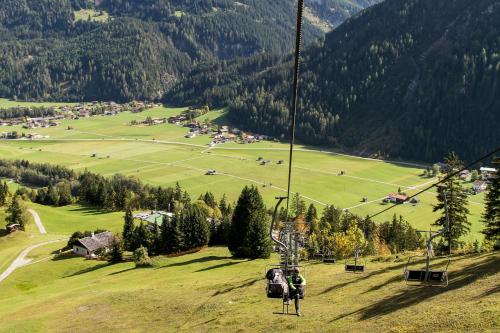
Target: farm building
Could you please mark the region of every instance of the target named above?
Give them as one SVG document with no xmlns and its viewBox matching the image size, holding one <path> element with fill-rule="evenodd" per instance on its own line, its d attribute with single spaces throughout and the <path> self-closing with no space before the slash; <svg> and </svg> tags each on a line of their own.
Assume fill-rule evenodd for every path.
<svg viewBox="0 0 500 333">
<path fill-rule="evenodd" d="M 408 196 L 404 194 L 392 193 L 388 195 L 388 200 L 392 203 L 400 204 L 405 202 L 408 200 Z"/>
<path fill-rule="evenodd" d="M 133 217 L 147 223 L 152 229 L 156 226 L 161 226 L 163 222 L 164 217 L 168 218 L 172 218 L 173 217 L 173 213 L 162 211 L 153 211 L 149 212 L 145 212 L 136 214 Z"/>
<path fill-rule="evenodd" d="M 93 232 L 91 236 L 79 239 L 73 246 L 73 252 L 78 255 L 84 256 L 88 258 L 96 258 L 96 251 L 102 250 L 106 251 L 111 245 L 113 241 L 113 234 L 110 232 L 103 232 L 95 235 L 94 236 Z"/>
<path fill-rule="evenodd" d="M 487 187 L 487 183 L 484 181 L 480 180 L 476 180 L 473 184 L 473 189 L 476 194 L 485 191 Z"/>
<path fill-rule="evenodd" d="M 497 171 L 495 168 L 485 167 L 481 167 L 480 170 L 483 179 L 488 180 L 493 179 L 495 176 Z"/>
</svg>

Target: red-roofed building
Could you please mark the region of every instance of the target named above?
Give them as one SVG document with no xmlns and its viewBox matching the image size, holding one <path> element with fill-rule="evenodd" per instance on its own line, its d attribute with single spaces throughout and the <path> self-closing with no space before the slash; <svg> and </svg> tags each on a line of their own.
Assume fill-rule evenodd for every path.
<svg viewBox="0 0 500 333">
<path fill-rule="evenodd" d="M 393 203 L 400 204 L 405 202 L 408 200 L 408 196 L 404 194 L 392 193 L 388 196 L 389 201 Z"/>
</svg>

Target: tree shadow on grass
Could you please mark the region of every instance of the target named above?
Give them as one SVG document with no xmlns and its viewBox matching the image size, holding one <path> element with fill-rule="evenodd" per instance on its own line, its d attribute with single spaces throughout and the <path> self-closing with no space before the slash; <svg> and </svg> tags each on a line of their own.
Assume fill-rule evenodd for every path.
<svg viewBox="0 0 500 333">
<path fill-rule="evenodd" d="M 249 287 L 253 285 L 257 282 L 263 280 L 261 279 L 250 279 L 243 281 L 239 284 L 229 287 L 225 289 L 216 291 L 213 295 L 214 296 L 216 296 L 224 294 L 231 292 L 235 290 L 241 289 Z"/>
<path fill-rule="evenodd" d="M 107 210 L 101 210 L 91 206 L 78 206 L 80 207 L 73 208 L 68 211 L 74 212 L 81 213 L 85 215 L 101 215 L 111 213 L 111 211 Z"/>
<path fill-rule="evenodd" d="M 496 287 L 489 290 L 485 292 L 478 297 L 479 298 L 490 296 L 492 295 L 500 292 L 500 285 L 496 286 Z"/>
<path fill-rule="evenodd" d="M 185 266 L 198 263 L 202 263 L 206 262 L 222 260 L 232 259 L 232 257 L 226 256 L 204 256 L 206 257 L 197 258 L 181 262 L 174 263 L 156 268 L 159 269 L 173 267 L 178 267 Z"/>
<path fill-rule="evenodd" d="M 229 262 L 212 266 L 197 270 L 196 272 L 202 272 L 211 270 L 220 268 L 227 267 L 239 264 L 240 263 L 244 261 L 239 261 L 237 262 Z"/>
<path fill-rule="evenodd" d="M 404 290 L 392 296 L 387 297 L 379 301 L 361 309 L 336 317 L 332 322 L 354 314 L 361 314 L 361 320 L 370 319 L 389 314 L 395 311 L 411 306 L 415 305 L 439 295 L 462 288 L 474 282 L 480 278 L 500 272 L 499 260 L 493 255 L 488 255 L 486 259 L 475 265 L 464 268 L 458 271 L 452 272 L 450 282 L 447 288 L 439 287 L 416 287 Z M 489 292 L 498 292 L 497 287 Z"/>
<path fill-rule="evenodd" d="M 363 273 L 358 275 L 360 276 L 356 279 L 351 280 L 346 282 L 334 285 L 324 290 L 317 295 L 320 295 L 325 294 L 335 290 L 340 289 L 349 285 L 360 282 L 365 281 L 365 280 L 378 275 L 390 272 L 394 270 L 403 269 L 406 265 L 406 263 L 403 263 L 374 271 L 372 271 L 369 273 Z"/>
<path fill-rule="evenodd" d="M 83 269 L 75 272 L 69 275 L 64 276 L 64 278 L 66 278 L 80 275 L 92 272 L 108 266 L 111 265 L 108 263 L 103 263 Z"/>
<path fill-rule="evenodd" d="M 135 270 L 137 269 L 141 269 L 141 267 L 132 267 L 122 270 L 114 272 L 113 272 L 107 275 L 113 276 L 111 275 L 116 275 L 128 272 L 129 271 Z"/>
</svg>

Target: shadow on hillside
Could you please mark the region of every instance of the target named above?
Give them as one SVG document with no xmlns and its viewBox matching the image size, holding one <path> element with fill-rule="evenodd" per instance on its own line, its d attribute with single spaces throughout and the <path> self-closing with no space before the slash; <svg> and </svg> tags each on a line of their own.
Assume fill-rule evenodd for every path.
<svg viewBox="0 0 500 333">
<path fill-rule="evenodd" d="M 84 206 L 80 206 L 71 209 L 68 211 L 80 213 L 86 215 L 101 215 L 110 213 L 110 211 L 106 210 L 101 210 L 94 208 L 96 207 Z"/>
<path fill-rule="evenodd" d="M 455 271 L 450 274 L 451 280 L 447 288 L 437 287 L 415 287 L 404 290 L 361 309 L 337 317 L 332 321 L 335 321 L 354 314 L 360 314 L 362 320 L 369 319 L 385 315 L 404 308 L 415 305 L 441 294 L 456 290 L 466 286 L 485 276 L 491 275 L 500 272 L 499 260 L 493 255 L 488 255 L 486 259 L 477 264 Z M 493 293 L 498 292 L 498 288 L 496 288 L 486 293 Z"/>
<path fill-rule="evenodd" d="M 174 263 L 156 268 L 159 269 L 171 267 L 176 267 L 185 266 L 198 263 L 202 263 L 206 262 L 231 259 L 233 258 L 229 256 L 207 256 L 199 258 L 193 259 L 187 261 Z"/>
<path fill-rule="evenodd" d="M 235 262 L 233 261 L 231 262 L 229 262 L 212 266 L 197 270 L 196 272 L 200 272 L 207 271 L 220 268 L 227 267 L 239 264 L 240 263 L 244 261 Z"/>
<path fill-rule="evenodd" d="M 253 285 L 257 282 L 263 280 L 261 279 L 247 279 L 249 280 L 242 281 L 242 283 L 225 289 L 216 291 L 213 295 L 214 296 L 216 296 L 224 294 L 231 292 L 235 290 L 241 289 L 249 287 Z"/>
<path fill-rule="evenodd" d="M 492 295 L 500 292 L 500 285 L 498 285 L 498 286 L 487 291 L 482 294 L 477 298 L 480 298 L 490 296 Z"/>
<path fill-rule="evenodd" d="M 108 266 L 110 265 L 107 263 L 103 263 L 93 266 L 80 270 L 68 275 L 64 276 L 64 278 L 67 278 L 84 274 L 92 272 Z"/>
<path fill-rule="evenodd" d="M 113 276 L 111 275 L 116 275 L 128 272 L 129 271 L 135 270 L 137 269 L 141 269 L 139 268 L 138 268 L 134 266 L 135 267 L 132 267 L 125 269 L 119 271 L 113 272 L 107 275 Z"/>
<path fill-rule="evenodd" d="M 50 260 L 57 261 L 69 259 L 76 258 L 83 258 L 80 256 L 75 254 L 71 251 L 61 252 L 58 251 L 60 250 L 56 250 L 50 253 L 54 255 L 53 258 Z"/>
<path fill-rule="evenodd" d="M 9 234 L 7 230 L 5 229 L 0 229 L 0 237 L 1 237 L 5 236 Z"/>
<path fill-rule="evenodd" d="M 359 277 L 355 279 L 338 284 L 336 284 L 326 289 L 319 293 L 319 295 L 325 294 L 335 290 L 340 289 L 349 285 L 352 284 L 356 283 L 361 282 L 374 276 L 390 272 L 391 271 L 401 269 L 401 270 L 405 267 L 406 263 L 407 262 L 405 262 L 394 266 L 392 266 L 367 273 L 358 274 Z M 367 269 L 369 269 L 369 266 L 367 266 Z"/>
</svg>

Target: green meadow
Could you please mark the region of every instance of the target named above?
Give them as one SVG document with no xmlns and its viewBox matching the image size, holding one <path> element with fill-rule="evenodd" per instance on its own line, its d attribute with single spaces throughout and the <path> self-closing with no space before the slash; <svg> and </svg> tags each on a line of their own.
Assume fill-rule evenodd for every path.
<svg viewBox="0 0 500 333">
<path fill-rule="evenodd" d="M 228 143 L 209 148 L 210 137 L 200 136 L 189 139 L 184 137 L 188 128 L 170 124 L 130 126 L 132 120 L 142 121 L 147 117 L 167 117 L 179 114 L 184 109 L 159 107 L 139 113 L 124 112 L 116 116 L 101 116 L 62 121 L 58 127 L 28 130 L 17 127 L 7 127 L 22 133 L 38 133 L 49 137 L 42 140 L 0 141 L 0 157 L 25 159 L 35 162 L 45 162 L 64 165 L 79 171 L 88 170 L 106 175 L 118 173 L 136 177 L 151 185 L 174 186 L 177 181 L 195 198 L 210 189 L 218 198 L 225 193 L 231 201 L 235 201 L 244 185 L 257 185 L 268 206 L 274 206 L 274 197 L 286 194 L 288 147 L 286 143 L 267 141 L 251 144 Z M 292 191 L 300 193 L 308 203 L 314 203 L 320 210 L 328 203 L 360 215 L 373 214 L 386 207 L 380 200 L 399 188 L 410 195 L 437 180 L 422 177 L 424 165 L 408 163 L 364 159 L 298 145 L 294 157 L 292 181 Z M 429 229 L 437 216 L 432 210 L 436 195 L 432 190 L 419 196 L 420 202 L 416 207 L 407 203 L 376 217 L 377 222 L 390 219 L 394 213 L 401 214 L 415 226 L 422 229 Z M 482 195 L 471 196 L 469 206 L 472 225 L 468 242 L 482 236 L 478 233 L 482 228 L 480 217 L 483 210 Z M 219 109 L 199 118 L 203 121 L 207 118 L 218 124 L 225 124 L 225 113 Z M 207 169 L 215 169 L 219 175 L 211 176 L 204 175 Z M 256 160 L 260 157 L 271 161 L 264 167 Z M 346 172 L 346 176 L 337 176 L 341 170 Z M 0 105 L 14 102 L 0 100 Z M 285 160 L 284 164 L 278 165 L 278 160 Z M 364 196 L 369 202 L 361 202 Z"/>
<path fill-rule="evenodd" d="M 498 299 L 499 253 L 493 253 L 451 257 L 449 288 L 408 287 L 401 276 L 407 257 L 368 258 L 367 271 L 362 274 L 344 273 L 343 262 L 331 265 L 305 261 L 303 272 L 307 279 L 306 297 L 302 302 L 302 317 L 281 314 L 281 300 L 265 298 L 264 271 L 277 260 L 234 260 L 225 247 L 210 247 L 193 254 L 171 258 L 162 256 L 154 258 L 154 268 L 136 269 L 131 261 L 113 265 L 69 255 L 54 256 L 65 244 L 70 234 L 77 230 L 107 229 L 117 233 L 122 230 L 123 212 L 105 212 L 77 204 L 57 208 L 30 203 L 29 207 L 37 211 L 48 233 L 41 236 L 33 222 L 25 230 L 0 237 L 0 273 L 28 246 L 57 239 L 62 241 L 34 248 L 27 256 L 28 262 L 0 283 L 0 332 L 151 332 L 276 332 L 281 330 L 308 332 L 409 332 L 428 330 L 438 332 L 497 332 L 500 326 L 500 308 Z M 117 172 L 136 177 L 151 185 L 174 186 L 178 181 L 194 198 L 209 190 L 219 197 L 225 193 L 232 202 L 236 200 L 244 185 L 257 185 L 269 208 L 273 205 L 275 196 L 284 195 L 287 181 L 287 145 L 279 142 L 262 142 L 248 145 L 232 143 L 209 148 L 207 136 L 184 139 L 187 129 L 178 125 L 130 126 L 132 120 L 175 115 L 184 110 L 160 107 L 136 114 L 130 113 L 62 121 L 61 126 L 33 130 L 11 127 L 4 129 L 47 135 L 49 139 L 35 140 L 0 141 L 0 157 L 58 164 L 80 171 L 89 170 L 109 176 Z M 372 214 L 386 207 L 380 203 L 382 198 L 399 188 L 410 194 L 437 180 L 421 177 L 423 165 L 363 159 L 299 145 L 293 162 L 293 189 L 321 209 L 326 204 L 333 204 L 361 215 Z M 402 205 L 376 218 L 377 222 L 389 219 L 394 213 L 402 214 L 416 227 L 429 229 L 436 217 L 432 210 L 436 195 L 432 191 L 422 195 L 419 205 Z M 470 199 L 472 230 L 467 242 L 480 237 L 483 194 Z M 211 111 L 206 117 L 217 123 L 225 123 L 224 111 Z M 206 169 L 217 169 L 218 175 L 205 176 Z M 258 157 L 271 161 L 265 166 L 259 164 Z M 9 185 L 13 191 L 19 185 L 11 181 Z M 0 208 L 0 221 L 4 220 L 5 212 Z M 0 106 L 14 102 L 0 100 Z"/>
<path fill-rule="evenodd" d="M 234 260 L 225 248 L 208 248 L 197 253 L 175 258 L 160 257 L 155 259 L 154 268 L 135 269 L 133 263 L 128 262 L 112 265 L 76 257 L 50 258 L 50 253 L 58 248 L 58 244 L 51 244 L 34 250 L 30 257 L 38 262 L 19 269 L 0 285 L 0 332 L 125 332 L 275 332 L 284 330 L 306 332 L 411 332 L 422 331 L 445 332 L 497 332 L 500 326 L 500 311 L 498 295 L 498 274 L 500 257 L 498 253 L 453 257 L 450 270 L 450 285 L 446 288 L 429 288 L 407 287 L 402 279 L 403 259 L 388 258 L 385 262 L 369 262 L 365 274 L 345 273 L 342 264 L 331 265 L 307 263 L 303 271 L 307 278 L 306 298 L 302 302 L 302 317 L 278 314 L 282 311 L 281 300 L 265 298 L 264 268 L 273 260 Z"/>
</svg>

